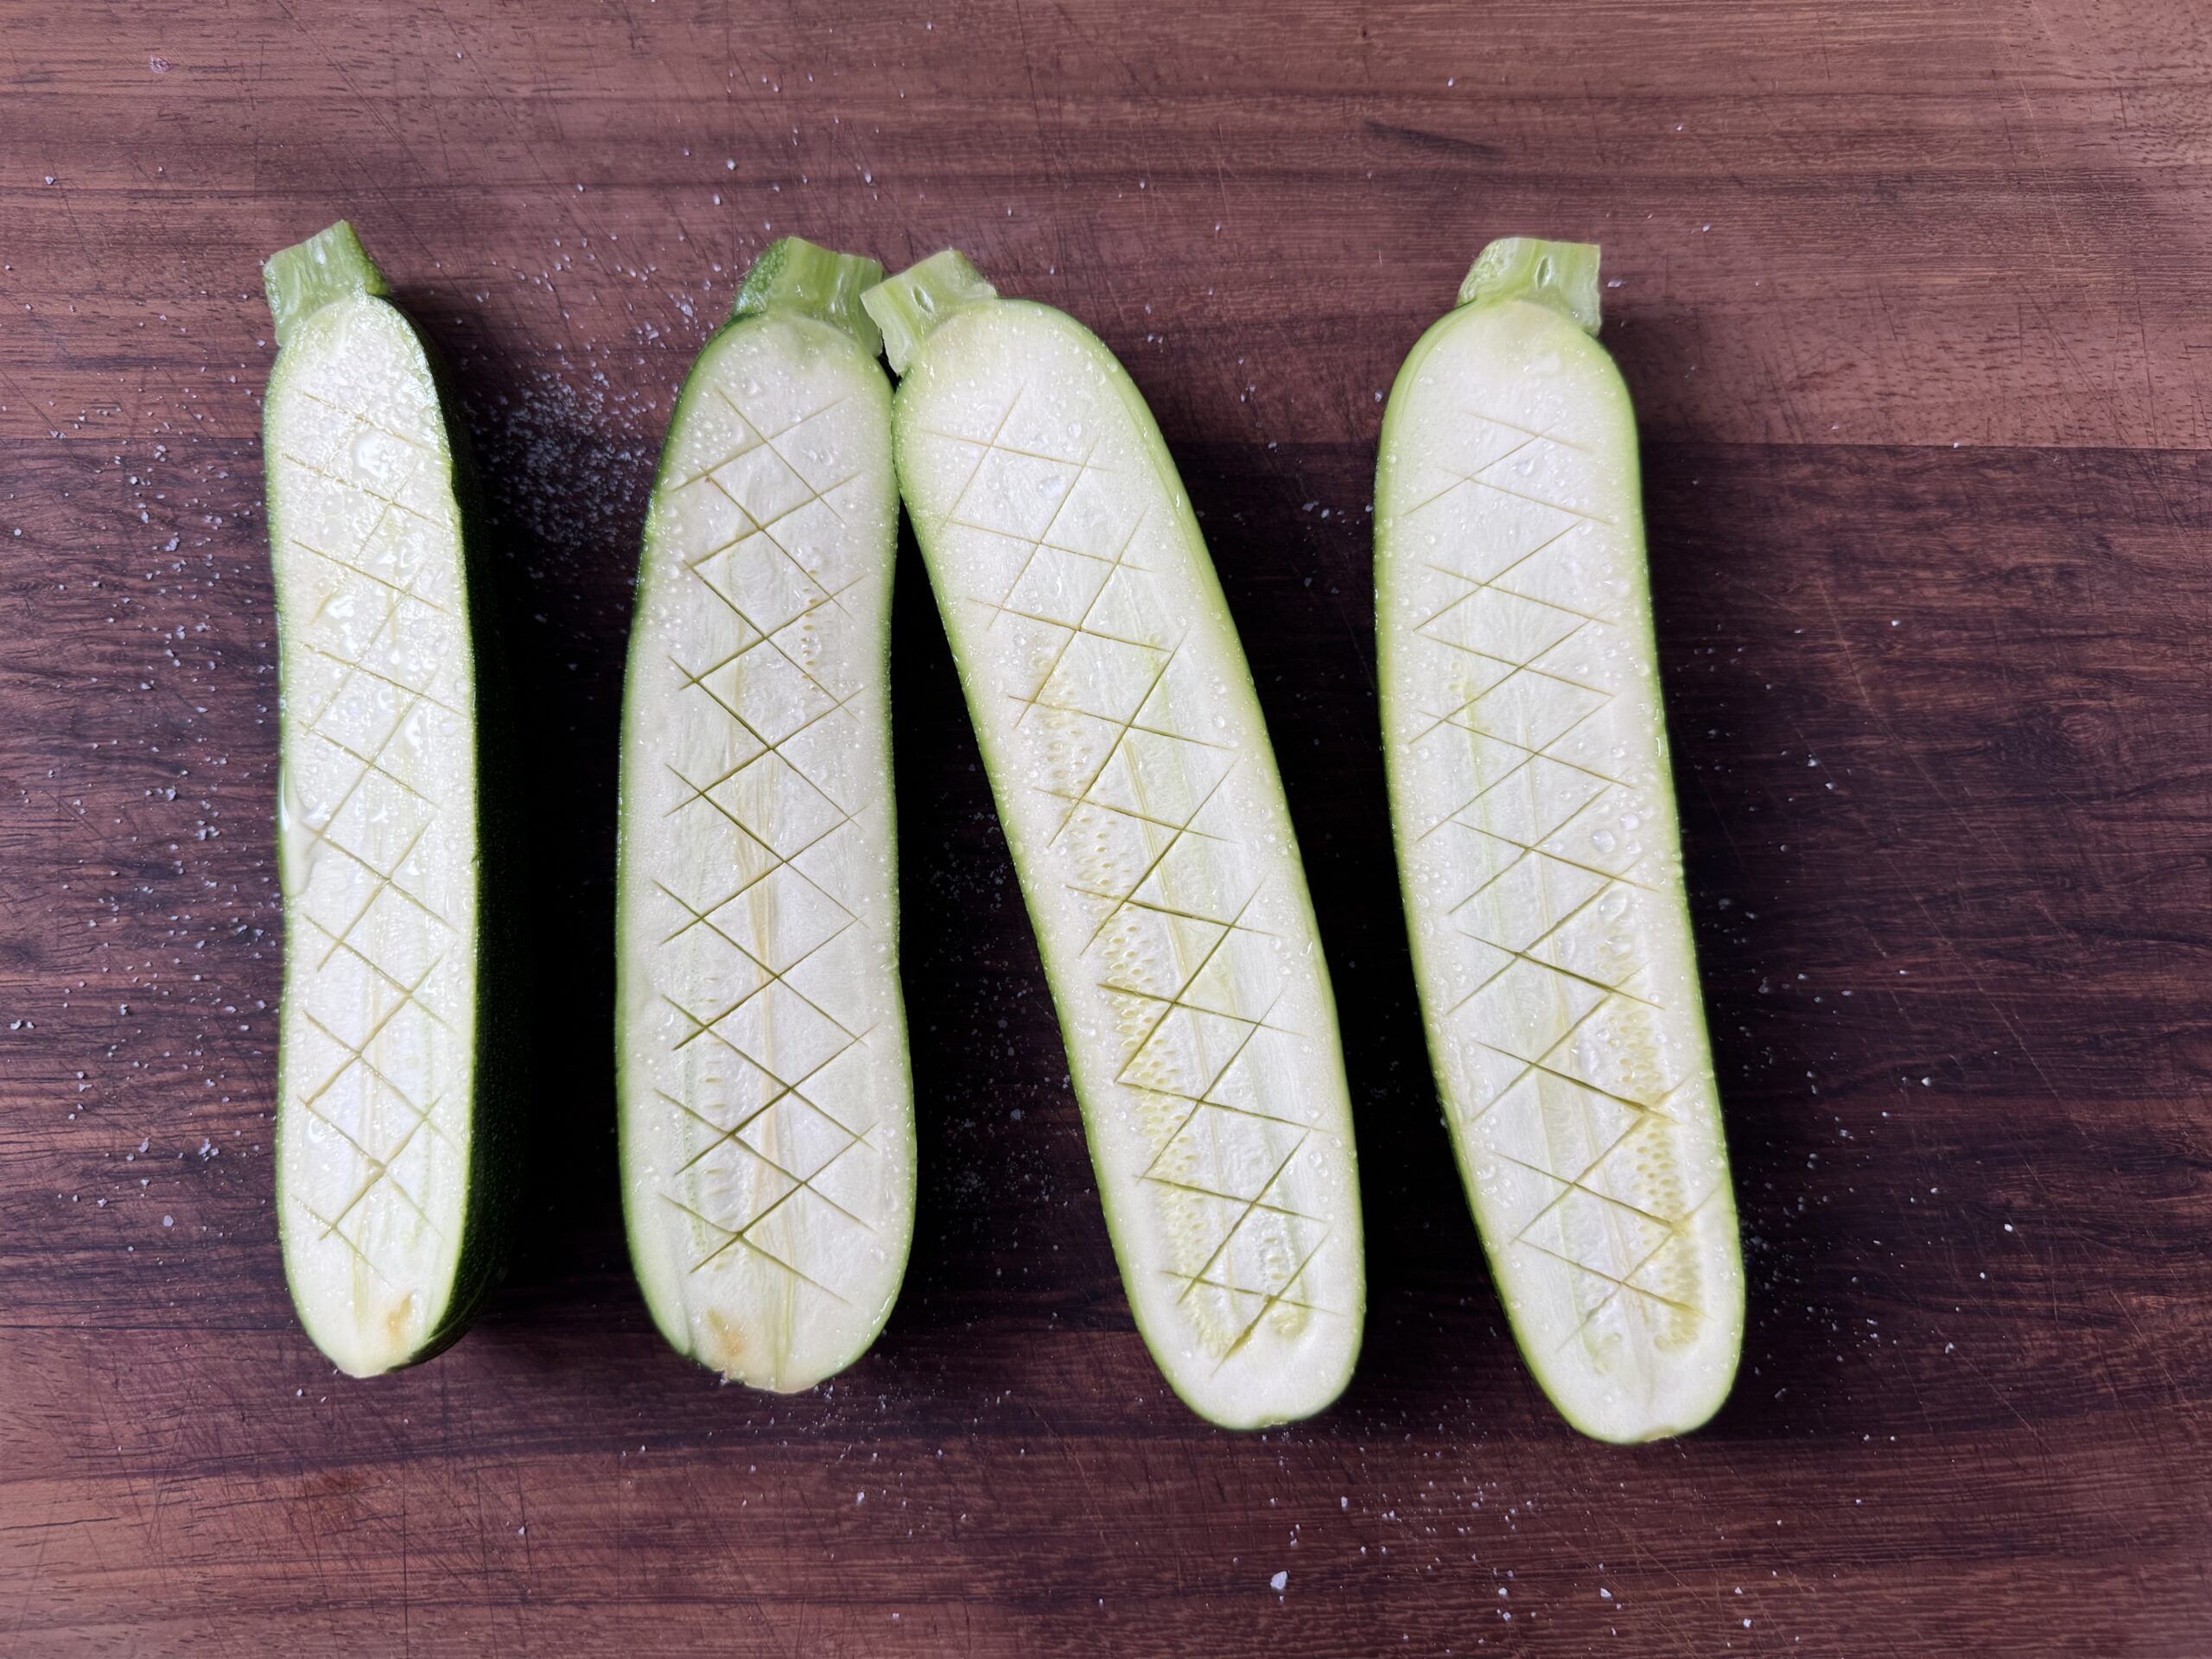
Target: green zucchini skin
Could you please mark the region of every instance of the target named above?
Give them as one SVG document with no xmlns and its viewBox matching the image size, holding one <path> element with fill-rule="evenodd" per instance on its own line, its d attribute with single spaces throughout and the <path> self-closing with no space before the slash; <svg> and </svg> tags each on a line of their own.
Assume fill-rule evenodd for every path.
<svg viewBox="0 0 2212 1659">
<path fill-rule="evenodd" d="M 900 485 L 944 620 L 1055 1001 L 1110 1235 L 1135 1320 L 1172 1389 L 1198 1414 L 1232 1429 L 1263 1427 L 1325 1410 L 1350 1379 L 1364 1324 L 1364 1273 L 1356 1161 L 1332 994 L 1274 758 L 1232 620 L 1171 457 L 1140 392 L 1096 336 L 1051 307 L 1001 298 L 957 253 L 944 253 L 891 279 L 864 297 L 902 379 L 893 414 Z"/>
<path fill-rule="evenodd" d="M 655 1323 L 673 1348 L 734 1380 L 780 1393 L 809 1389 L 860 1358 L 889 1318 L 911 1248 L 915 1185 L 913 1104 L 900 987 L 888 704 L 888 629 L 898 507 L 889 436 L 890 393 L 857 293 L 881 267 L 788 238 L 770 245 L 747 276 L 728 321 L 703 346 L 677 397 L 648 516 L 625 690 L 618 886 L 616 1059 L 626 1218 L 632 1264 Z"/>
<path fill-rule="evenodd" d="M 388 285 L 343 220 L 269 262 L 266 283 L 280 346 L 264 407 L 264 448 L 269 458 L 268 508 L 279 644 L 279 849 L 288 925 L 277 1077 L 277 1206 L 288 1275 L 308 1334 L 344 1370 L 361 1376 L 424 1362 L 463 1336 L 502 1277 L 508 1256 L 515 1192 L 514 1129 L 523 1058 L 518 1007 L 514 846 L 500 804 L 511 790 L 505 743 L 484 744 L 479 730 L 508 717 L 495 670 L 487 686 L 479 671 L 498 660 L 498 632 L 472 473 L 442 365 L 416 327 L 387 299 Z M 454 838 L 468 868 L 469 925 L 450 947 L 466 967 L 467 1007 L 449 1007 L 447 1017 L 470 1028 L 456 1049 L 458 1109 L 430 1128 L 464 1142 L 457 1165 L 445 1171 L 449 1202 L 433 1191 L 419 1203 L 426 1224 L 451 1229 L 451 1249 L 422 1282 L 391 1285 L 404 1308 L 421 1299 L 423 1316 L 385 1319 L 380 1343 L 346 1328 L 315 1287 L 315 1243 L 335 1230 L 297 1189 L 310 1126 L 293 1086 L 302 1083 L 303 1007 L 318 994 L 317 968 L 309 964 L 319 935 L 306 873 L 314 861 L 311 844 L 333 830 L 289 823 L 316 738 L 301 727 L 302 680 L 312 677 L 317 616 L 301 615 L 302 556 L 287 526 L 311 511 L 292 496 L 308 485 L 289 451 L 311 381 L 341 321 L 396 351 L 402 373 L 429 406 L 416 409 L 433 450 L 428 498 L 453 534 L 459 659 L 448 684 L 467 688 L 466 719 L 431 765 L 464 765 L 474 784 Z M 322 604 L 359 602 L 356 591 L 320 593 Z M 374 1038 L 362 1044 L 362 1067 L 379 1060 Z"/>
<path fill-rule="evenodd" d="M 1597 341 L 1597 249 L 1513 238 L 1485 250 L 1453 309 L 1426 333 L 1401 368 L 1384 418 L 1376 501 L 1378 668 L 1387 771 L 1408 931 L 1433 1065 L 1471 1205 L 1516 1337 L 1538 1381 L 1568 1421 L 1596 1439 L 1638 1442 L 1694 1429 L 1726 1398 L 1741 1353 L 1745 1288 L 1734 1207 L 1683 882 L 1644 554 L 1634 415 L 1618 372 Z"/>
</svg>

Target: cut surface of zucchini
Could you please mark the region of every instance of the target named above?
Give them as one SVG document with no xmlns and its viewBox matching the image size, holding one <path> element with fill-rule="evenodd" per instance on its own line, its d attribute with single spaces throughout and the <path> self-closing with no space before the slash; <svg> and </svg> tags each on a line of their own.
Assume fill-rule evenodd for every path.
<svg viewBox="0 0 2212 1659">
<path fill-rule="evenodd" d="M 913 1114 L 899 963 L 887 665 L 897 515 L 887 383 L 858 295 L 881 267 L 789 238 L 769 247 L 747 276 L 728 324 L 703 347 L 677 399 L 649 513 L 627 673 L 621 760 L 617 1055 L 625 1205 L 633 1264 L 657 1324 L 675 1347 L 730 1377 L 779 1392 L 807 1389 L 858 1358 L 887 1319 L 910 1251 L 915 1175 Z"/>
<path fill-rule="evenodd" d="M 1292 827 L 1243 650 L 1176 470 L 1141 397 L 1100 340 L 1062 312 L 1000 297 L 963 257 L 948 251 L 893 277 L 864 296 L 902 378 L 893 414 L 900 482 L 938 603 L 1053 993 L 1110 1232 L 1135 1321 L 1173 1389 L 1198 1413 L 1227 1427 L 1251 1427 L 1306 1416 L 1330 1403 L 1347 1381 L 1361 1338 L 1364 1295 L 1359 1193 L 1334 1005 Z"/>
<path fill-rule="evenodd" d="M 1633 412 L 1618 370 L 1593 338 L 1599 323 L 1596 247 L 1512 238 L 1484 250 L 1452 311 L 1427 332 L 1402 367 L 1385 415 L 1376 505 L 1380 699 L 1400 873 L 1431 1057 L 1470 1199 L 1516 1336 L 1541 1384 L 1572 1424 L 1603 1440 L 1643 1440 L 1694 1428 L 1719 1407 L 1737 1370 L 1745 1291 L 1737 1224 L 1688 912 L 1652 626 Z"/>
<path fill-rule="evenodd" d="M 280 1035 L 277 1190 L 287 1280 L 308 1334 L 346 1372 L 365 1376 L 423 1357 L 461 1333 L 496 1273 L 499 1243 L 478 1169 L 484 1155 L 478 1098 L 488 1084 L 478 1009 L 482 939 L 475 652 L 453 452 L 427 352 L 350 228 L 342 222 L 269 261 L 266 284 L 280 346 L 266 397 L 264 442 L 279 654 L 281 766 L 277 837 L 287 931 Z"/>
</svg>

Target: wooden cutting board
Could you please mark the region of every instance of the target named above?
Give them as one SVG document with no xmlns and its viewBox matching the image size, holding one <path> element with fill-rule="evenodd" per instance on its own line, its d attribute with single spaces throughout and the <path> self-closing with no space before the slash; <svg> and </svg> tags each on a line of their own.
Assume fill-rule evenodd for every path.
<svg viewBox="0 0 2212 1659">
<path fill-rule="evenodd" d="M 292 5 L 7 6 L 0 19 L 0 1652 L 11 1654 L 1570 1655 L 2203 1655 L 2212 1643 L 2212 29 L 2186 0 L 1502 4 L 1158 3 Z M 1046 990 L 930 599 L 907 550 L 894 637 L 906 965 L 924 1163 L 913 1268 L 883 1340 L 833 1389 L 781 1400 L 724 1387 L 663 1346 L 627 1275 L 613 1167 L 609 959 L 615 713 L 639 518 L 672 391 L 752 254 L 785 231 L 900 263 L 957 243 L 1008 290 L 1060 304 L 1097 327 L 1150 397 L 1207 528 L 1280 752 L 1342 1004 L 1369 1215 L 1371 1312 L 1359 1376 L 1325 1417 L 1263 1436 L 1208 1429 L 1168 1396 L 1134 1332 L 1109 1252 Z M 1544 1406 L 1503 1331 L 1426 1072 L 1393 878 L 1375 723 L 1368 505 L 1383 391 L 1484 240 L 1528 232 L 1605 244 L 1608 331 L 1644 417 L 1652 560 L 1694 901 L 1747 1238 L 1751 1331 L 1733 1402 L 1693 1440 L 1627 1451 L 1580 1440 Z M 541 859 L 530 1198 L 520 1261 L 477 1332 L 423 1370 L 364 1385 L 333 1376 L 289 1316 L 270 1207 L 274 1011 L 282 944 L 271 859 L 273 663 L 257 421 L 270 352 L 257 261 L 340 214 L 353 218 L 454 367 L 493 511 Z"/>
</svg>

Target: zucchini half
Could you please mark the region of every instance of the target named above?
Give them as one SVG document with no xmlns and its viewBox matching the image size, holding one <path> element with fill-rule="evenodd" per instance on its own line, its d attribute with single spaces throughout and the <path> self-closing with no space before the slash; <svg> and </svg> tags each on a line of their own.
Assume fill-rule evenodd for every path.
<svg viewBox="0 0 2212 1659">
<path fill-rule="evenodd" d="M 1511 238 L 1484 249 L 1452 312 L 1428 330 L 1403 364 L 1385 412 L 1376 501 L 1380 696 L 1393 817 L 1413 957 L 1434 1071 L 1471 1205 L 1516 1337 L 1539 1382 L 1570 1423 L 1600 1440 L 1640 1441 L 1694 1429 L 1719 1408 L 1738 1369 L 1745 1275 L 1683 882 L 1646 569 L 1635 418 L 1619 372 L 1594 338 L 1599 324 L 1597 247 Z"/>
<path fill-rule="evenodd" d="M 1174 465 L 1140 393 L 1100 340 L 1062 312 L 997 294 L 958 252 L 944 251 L 864 295 L 901 380 L 893 415 L 900 484 L 938 601 L 1052 986 L 1113 1243 L 1136 1323 L 1173 1389 L 1202 1416 L 1240 1428 L 1301 1418 L 1325 1408 L 1348 1381 L 1362 1334 L 1364 1294 L 1359 1192 L 1334 1003 L 1293 831 L 1243 652 Z"/>
<path fill-rule="evenodd" d="M 658 1326 L 677 1348 L 732 1378 L 775 1391 L 808 1389 L 863 1354 L 889 1315 L 910 1251 L 916 1182 L 913 1109 L 899 964 L 887 656 L 898 506 L 891 448 L 889 391 L 874 328 L 856 302 L 880 265 L 790 238 L 771 245 L 746 277 L 729 321 L 702 350 L 677 400 L 649 512 L 626 679 L 621 753 L 617 960 L 617 1062 L 624 1198 L 632 1262 Z"/>
<path fill-rule="evenodd" d="M 276 1187 L 286 1274 L 302 1325 L 343 1371 L 365 1376 L 423 1359 L 461 1336 L 495 1281 L 504 1256 L 503 1166 L 494 1138 L 505 1069 L 485 1002 L 503 976 L 485 845 L 475 663 L 486 622 L 472 601 L 458 467 L 429 354 L 349 226 L 342 221 L 267 262 L 266 288 L 280 347 L 265 397 L 264 442 L 280 672 L 278 854 L 285 913 L 284 989 L 280 1014 Z"/>
</svg>

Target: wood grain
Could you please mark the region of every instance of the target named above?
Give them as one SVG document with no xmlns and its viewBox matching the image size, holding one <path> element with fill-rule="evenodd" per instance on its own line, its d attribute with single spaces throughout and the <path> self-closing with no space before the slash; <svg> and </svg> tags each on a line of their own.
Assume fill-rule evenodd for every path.
<svg viewBox="0 0 2212 1659">
<path fill-rule="evenodd" d="M 741 1653 L 2198 1655 L 2212 1649 L 2212 24 L 2181 0 L 1235 4 L 333 4 L 0 9 L 0 1647 L 5 1654 Z M 752 253 L 784 230 L 901 262 L 945 244 L 1097 327 L 1149 395 L 1208 529 L 1278 746 L 1342 1002 L 1370 1219 L 1372 1313 L 1359 1377 L 1325 1418 L 1261 1437 L 1205 1429 L 1168 1397 L 1128 1323 L 1042 981 L 929 597 L 907 550 L 894 632 L 907 978 L 922 1133 L 921 1230 L 905 1294 L 878 1349 L 833 1388 L 783 1401 L 723 1388 L 659 1343 L 626 1273 L 613 1170 L 608 957 L 614 718 L 639 515 L 672 390 Z M 1394 888 L 1375 726 L 1367 513 L 1380 392 L 1484 239 L 1513 231 L 1603 241 L 1611 342 L 1644 416 L 1652 555 L 1696 916 L 1752 1269 L 1747 1363 L 1732 1405 L 1694 1440 L 1630 1451 L 1580 1441 L 1541 1403 L 1503 1332 L 1426 1073 Z M 539 830 L 533 1195 L 516 1270 L 476 1333 L 424 1369 L 363 1386 L 332 1376 L 292 1322 L 276 1245 L 268 1153 L 280 942 L 270 853 L 272 658 L 257 424 L 270 353 L 257 261 L 341 213 L 353 218 L 454 366 L 492 504 Z"/>
</svg>

